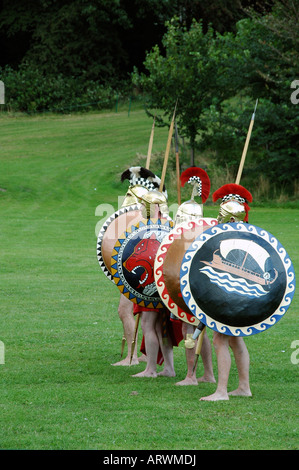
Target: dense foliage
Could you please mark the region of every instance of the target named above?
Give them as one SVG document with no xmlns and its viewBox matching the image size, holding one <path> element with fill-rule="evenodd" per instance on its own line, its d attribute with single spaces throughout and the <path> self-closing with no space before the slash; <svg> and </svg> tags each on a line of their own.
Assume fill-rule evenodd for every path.
<svg viewBox="0 0 299 470">
<path fill-rule="evenodd" d="M 203 21 L 205 28 L 210 22 L 215 29 L 221 32 L 233 30 L 236 22 L 245 15 L 242 6 L 257 3 L 252 0 L 103 0 L 13 0 L 0 0 L 0 31 L 1 51 L 0 66 L 9 65 L 15 68 L 23 62 L 27 62 L 38 67 L 42 72 L 76 76 L 84 74 L 86 78 L 114 84 L 116 80 L 127 78 L 134 65 L 141 67 L 146 53 L 156 44 L 160 44 L 165 30 L 165 21 L 169 20 L 175 15 L 179 16 L 181 22 L 189 26 L 193 18 Z"/>
<path fill-rule="evenodd" d="M 49 111 L 54 112 L 69 112 L 70 110 L 91 109 L 106 109 L 112 106 L 115 102 L 117 94 L 117 90 L 108 85 L 104 85 L 92 80 L 84 80 L 84 78 L 66 77 L 61 74 L 56 75 L 52 74 L 45 75 L 35 66 L 24 63 L 17 70 L 13 70 L 10 66 L 3 67 L 0 71 L 1 80 L 5 83 L 5 100 L 8 110 L 19 111 L 29 113 Z"/>
</svg>

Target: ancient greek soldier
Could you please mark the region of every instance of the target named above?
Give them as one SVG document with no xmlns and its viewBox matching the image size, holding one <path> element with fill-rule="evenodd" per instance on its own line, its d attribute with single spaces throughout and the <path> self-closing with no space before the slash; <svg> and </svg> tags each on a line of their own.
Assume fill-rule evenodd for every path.
<svg viewBox="0 0 299 470">
<path fill-rule="evenodd" d="M 201 398 L 201 400 L 211 401 L 228 400 L 230 395 L 239 396 L 251 396 L 251 392 L 249 382 L 249 354 L 243 338 L 234 336 L 228 336 L 218 332 L 214 331 L 213 338 L 213 342 L 217 356 L 218 372 L 218 380 L 216 392 L 206 397 Z M 226 184 L 213 193 L 213 201 L 221 200 L 218 218 L 219 223 L 238 222 L 248 222 L 248 213 L 250 209 L 248 203 L 252 202 L 252 195 L 247 189 L 240 185 L 234 184 Z M 227 391 L 227 387 L 231 362 L 229 348 L 230 346 L 234 354 L 239 376 L 239 384 L 237 389 L 229 393 Z"/>
<path fill-rule="evenodd" d="M 203 206 L 208 198 L 210 191 L 210 180 L 206 171 L 198 167 L 190 167 L 181 174 L 181 186 L 184 187 L 186 183 L 192 186 L 192 191 L 191 198 L 180 205 L 177 212 L 175 221 L 177 225 L 186 222 L 203 218 Z M 195 355 L 196 343 L 192 338 L 195 328 L 192 324 L 182 321 L 182 330 L 185 341 L 185 347 L 187 367 L 187 374 L 184 380 L 180 381 L 175 385 L 197 385 L 198 381 L 196 377 L 196 370 L 193 369 Z M 201 350 L 201 355 L 204 367 L 204 375 L 198 380 L 202 382 L 215 382 L 212 365 L 211 345 L 208 337 L 205 333 Z M 198 202 L 194 199 L 196 198 L 200 201 Z"/>
<path fill-rule="evenodd" d="M 170 315 L 167 309 L 155 308 L 147 308 L 134 304 L 133 310 L 135 315 L 141 315 L 141 325 L 143 333 L 143 339 L 141 349 L 146 354 L 147 362 L 146 369 L 132 377 L 157 377 L 157 375 L 174 376 L 175 374 L 173 362 L 173 346 L 177 346 L 182 338 L 181 325 L 179 321 L 175 323 L 170 322 Z M 138 193 L 137 198 L 143 205 L 143 216 L 146 218 L 159 218 L 167 217 L 168 211 L 166 191 L 161 192 L 155 189 L 144 193 Z M 164 369 L 159 373 L 157 373 L 157 364 L 164 364 Z M 130 190 L 134 195 L 134 188 Z"/>
<path fill-rule="evenodd" d="M 151 171 L 140 166 L 136 166 L 126 169 L 121 175 L 121 182 L 129 181 L 129 187 L 125 196 L 122 206 L 123 207 L 139 204 L 149 191 L 154 191 L 158 190 L 161 182 L 160 178 Z M 128 349 L 127 356 L 113 365 L 118 366 L 126 366 L 133 365 L 146 360 L 143 354 L 138 360 L 137 355 L 137 350 L 135 347 L 133 352 L 131 350 L 135 332 L 135 323 L 133 315 L 133 303 L 121 294 L 118 309 L 118 313 L 123 325 L 124 335 L 123 342 L 127 340 Z M 161 205 L 164 211 L 167 210 L 167 192 L 164 185 L 163 191 L 160 196 L 161 200 Z M 143 204 L 143 214 L 140 210 L 140 219 L 145 216 Z"/>
</svg>

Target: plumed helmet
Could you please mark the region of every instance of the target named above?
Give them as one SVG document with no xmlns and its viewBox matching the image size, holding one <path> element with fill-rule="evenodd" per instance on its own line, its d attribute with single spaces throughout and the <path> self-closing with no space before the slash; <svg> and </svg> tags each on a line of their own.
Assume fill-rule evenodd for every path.
<svg viewBox="0 0 299 470">
<path fill-rule="evenodd" d="M 248 203 L 252 202 L 252 195 L 247 189 L 240 185 L 236 184 L 227 184 L 222 186 L 217 190 L 213 194 L 213 202 L 215 202 L 221 198 L 220 211 L 218 217 L 219 223 L 225 223 L 229 221 L 233 217 L 237 221 L 241 221 L 248 222 L 248 215 L 250 208 Z"/>
<path fill-rule="evenodd" d="M 143 167 L 139 166 L 134 166 L 136 167 L 131 167 L 123 172 L 121 176 L 121 182 L 124 182 L 125 180 L 129 180 L 130 185 L 124 201 L 122 206 L 125 206 L 141 202 L 137 199 L 141 198 L 149 191 L 159 190 L 161 179 L 151 171 Z M 167 201 L 168 196 L 164 184 L 162 192 Z"/>
<path fill-rule="evenodd" d="M 203 204 L 208 198 L 210 191 L 210 180 L 208 175 L 205 170 L 198 167 L 190 167 L 182 173 L 180 178 L 182 188 L 187 183 L 191 184 L 193 187 L 191 199 L 181 204 L 178 209 L 176 216 L 176 223 L 180 223 L 188 221 L 197 218 L 203 217 Z M 199 196 L 201 198 L 202 204 L 195 201 L 195 196 Z"/>
</svg>

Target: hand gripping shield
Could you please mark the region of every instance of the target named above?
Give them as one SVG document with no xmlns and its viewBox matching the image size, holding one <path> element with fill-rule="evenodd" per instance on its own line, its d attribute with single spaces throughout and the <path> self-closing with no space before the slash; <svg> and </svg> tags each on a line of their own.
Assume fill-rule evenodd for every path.
<svg viewBox="0 0 299 470">
<path fill-rule="evenodd" d="M 264 229 L 245 223 L 220 224 L 207 230 L 195 240 L 185 254 L 181 267 L 180 278 L 182 295 L 191 312 L 203 323 L 215 331 L 232 336 L 249 336 L 266 330 L 278 322 L 286 312 L 290 305 L 295 291 L 295 275 L 293 265 L 285 249 L 275 237 Z"/>
</svg>

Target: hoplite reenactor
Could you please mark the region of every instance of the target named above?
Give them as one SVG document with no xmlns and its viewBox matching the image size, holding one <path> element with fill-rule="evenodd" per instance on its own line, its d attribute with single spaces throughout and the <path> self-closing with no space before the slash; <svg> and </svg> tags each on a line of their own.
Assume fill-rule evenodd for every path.
<svg viewBox="0 0 299 470">
<path fill-rule="evenodd" d="M 227 388 L 231 361 L 229 347 L 232 349 L 237 367 L 239 380 L 238 388 L 230 393 L 230 395 L 241 396 L 252 396 L 250 387 L 249 376 L 250 359 L 248 350 L 242 337 L 230 336 L 214 331 L 213 336 L 213 343 L 216 353 L 217 358 L 218 374 L 217 388 L 214 394 L 202 398 L 202 400 L 213 401 L 228 399 L 228 395 Z M 220 209 L 218 219 L 218 223 L 248 222 L 249 205 L 252 201 L 252 195 L 248 190 L 240 185 L 232 184 L 228 184 L 223 186 L 213 193 L 213 203 L 221 199 Z"/>
<path fill-rule="evenodd" d="M 265 230 L 249 224 L 248 217 L 252 195 L 246 188 L 237 184 L 227 184 L 213 193 L 213 201 L 221 200 L 218 218 L 218 225 L 206 231 L 194 241 L 185 254 L 181 270 L 181 284 L 182 294 L 191 311 L 202 322 L 214 331 L 213 338 L 218 364 L 218 381 L 215 393 L 201 399 L 210 401 L 227 400 L 229 395 L 242 396 L 251 396 L 249 380 L 249 354 L 243 339 L 244 337 L 265 331 L 281 319 L 290 305 L 295 289 L 295 278 L 293 265 L 285 250 L 276 238 Z M 233 350 L 239 376 L 239 385 L 235 391 L 228 393 L 227 388 L 231 362 L 229 347 Z"/>
<path fill-rule="evenodd" d="M 154 276 L 154 262 L 158 248 L 164 237 L 173 228 L 173 222 L 168 214 L 167 200 L 164 194 L 156 189 L 137 196 L 143 207 L 143 219 L 135 225 L 128 226 L 126 230 L 115 245 L 111 263 L 115 283 L 124 296 L 133 303 L 134 314 L 141 319 L 141 325 L 143 333 L 143 340 L 140 349 L 146 354 L 147 362 L 146 369 L 138 374 L 133 377 L 156 377 L 157 375 L 174 376 L 173 355 L 173 346 L 177 346 L 182 339 L 181 328 L 181 322 L 170 322 L 170 313 L 165 307 L 157 291 Z M 164 364 L 163 372 L 157 373 L 157 364 Z"/>
<path fill-rule="evenodd" d="M 177 383 L 177 385 L 197 385 L 196 368 L 193 367 L 196 348 L 196 342 L 192 339 L 195 329 L 199 323 L 198 319 L 192 314 L 181 295 L 180 286 L 180 267 L 186 250 L 195 238 L 208 228 L 217 224 L 217 219 L 204 218 L 203 213 L 203 206 L 209 196 L 210 190 L 210 180 L 206 171 L 198 167 L 190 167 L 181 174 L 180 179 L 181 188 L 188 184 L 192 187 L 191 198 L 180 205 L 178 208 L 175 220 L 175 227 L 164 239 L 157 253 L 155 264 L 155 277 L 159 292 L 162 299 L 174 318 L 179 318 L 182 322 L 182 330 L 185 344 L 187 367 L 187 374 L 185 379 Z M 201 355 L 203 360 L 204 370 L 203 376 L 199 381 L 215 382 L 212 365 L 211 345 L 208 336 L 203 333 Z"/>
<path fill-rule="evenodd" d="M 176 104 L 170 125 L 160 182 L 159 191 L 155 190 L 143 195 L 138 194 L 138 200 L 143 203 L 145 219 L 136 224 L 129 225 L 115 245 L 113 255 L 111 259 L 115 283 L 125 297 L 134 303 L 134 313 L 136 317 L 135 334 L 132 346 L 133 352 L 136 344 L 136 336 L 140 318 L 144 335 L 142 345 L 147 355 L 147 366 L 145 371 L 135 376 L 139 377 L 152 376 L 157 376 L 156 364 L 164 362 L 164 370 L 159 374 L 166 375 L 174 375 L 173 360 L 173 345 L 179 344 L 182 338 L 180 321 L 176 323 L 180 328 L 174 328 L 173 324 L 168 321 L 170 316 L 169 312 L 165 307 L 158 294 L 153 272 L 155 255 L 158 247 L 166 233 L 173 227 L 173 223 L 168 214 L 167 198 L 164 193 L 164 183 L 171 144 L 176 108 Z M 146 165 L 148 169 L 149 167 L 154 124 L 153 125 Z"/>
<path fill-rule="evenodd" d="M 107 277 L 114 283 L 111 268 L 111 255 L 116 242 L 128 225 L 132 224 L 136 224 L 143 218 L 142 211 L 142 206 L 139 198 L 148 192 L 159 188 L 161 182 L 160 178 L 151 171 L 141 166 L 133 166 L 124 171 L 121 176 L 121 182 L 129 181 L 129 187 L 124 198 L 121 208 L 106 220 L 102 227 L 98 236 L 97 245 L 97 255 L 100 266 Z M 133 307 L 132 302 L 121 294 L 118 309 L 118 314 L 122 322 L 124 335 L 122 342 L 122 347 L 121 356 L 123 352 L 126 340 L 128 347 L 127 356 L 123 359 L 113 365 L 129 366 L 131 364 L 138 364 L 140 360 L 144 360 L 144 356 L 138 359 L 136 349 L 132 348 L 132 345 L 135 333 L 135 322 L 133 314 Z M 164 186 L 162 193 L 166 201 L 167 199 L 167 193 Z"/>
<path fill-rule="evenodd" d="M 125 229 L 129 223 L 129 229 L 136 228 L 137 221 L 140 219 L 140 197 L 143 197 L 147 191 L 155 191 L 158 187 L 163 200 L 160 201 L 162 211 L 167 207 L 167 194 L 165 190 L 164 182 L 171 143 L 176 109 L 176 104 L 169 130 L 163 166 L 161 180 L 149 170 L 152 150 L 155 124 L 155 118 L 153 122 L 146 161 L 146 167 L 132 167 L 122 173 L 121 180 L 123 181 L 127 179 L 131 182 L 120 211 L 113 214 L 112 218 L 107 220 L 99 234 L 97 248 L 98 259 L 101 267 L 109 279 L 116 283 L 122 294 L 118 311 L 124 326 L 124 333 L 121 354 L 122 355 L 126 339 L 128 346 L 128 354 L 126 359 L 115 364 L 116 365 L 130 365 L 138 362 L 135 345 L 136 345 L 138 328 L 140 315 L 136 314 L 136 321 L 133 329 L 131 319 L 131 312 L 132 306 L 128 302 L 132 300 L 129 296 L 125 286 L 126 276 L 121 279 L 116 279 L 115 275 L 118 271 L 118 267 L 123 266 L 120 260 L 117 267 L 110 265 L 115 262 L 115 257 L 111 257 L 111 249 L 119 250 L 119 238 L 121 231 L 119 222 L 121 218 L 127 223 L 123 229 Z M 147 279 L 142 279 L 139 287 L 143 288 L 144 282 L 146 289 L 145 296 L 152 296 L 153 287 L 148 285 Z M 127 263 L 128 272 L 130 271 L 129 266 L 133 259 L 133 257 Z M 134 277 L 135 270 L 134 267 L 131 271 Z M 120 271 L 123 275 L 124 272 L 121 267 Z M 105 238 L 107 243 L 104 248 Z M 152 239 L 147 241 L 152 244 Z M 126 230 L 123 236 L 127 236 Z M 127 215 L 130 214 L 129 222 Z M 106 230 L 110 232 L 108 236 Z M 116 241 L 117 246 L 113 246 Z M 146 205 L 150 204 L 147 200 Z M 129 322 L 125 321 L 129 318 Z M 139 360 L 143 360 L 142 356 Z M 134 218 L 136 214 L 137 219 Z"/>
</svg>

